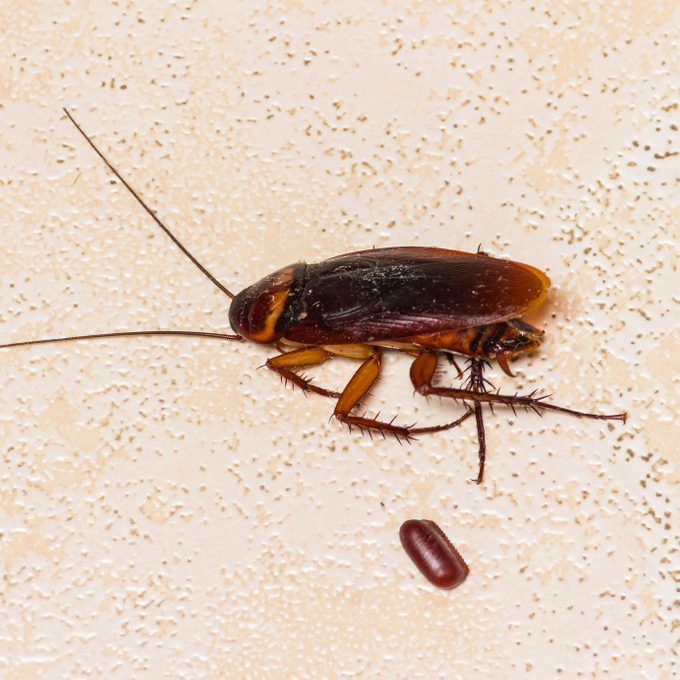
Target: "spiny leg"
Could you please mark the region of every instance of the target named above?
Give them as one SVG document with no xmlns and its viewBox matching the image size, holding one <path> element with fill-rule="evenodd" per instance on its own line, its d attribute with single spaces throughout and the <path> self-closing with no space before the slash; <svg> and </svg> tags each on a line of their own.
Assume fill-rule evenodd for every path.
<svg viewBox="0 0 680 680">
<path fill-rule="evenodd" d="M 471 401 L 478 403 L 501 404 L 508 406 L 514 410 L 518 407 L 529 408 L 539 413 L 543 410 L 551 410 L 568 414 L 573 416 L 603 420 L 619 420 L 626 422 L 626 413 L 619 414 L 605 415 L 583 412 L 561 406 L 545 401 L 546 397 L 534 397 L 535 392 L 525 396 L 483 392 L 478 392 L 469 388 L 447 388 L 433 385 L 432 381 L 438 362 L 437 355 L 430 351 L 424 351 L 416 358 L 411 367 L 410 376 L 416 391 L 426 396 L 433 395 Z"/>
<path fill-rule="evenodd" d="M 399 440 L 403 438 L 407 440 L 414 435 L 429 433 L 449 429 L 458 425 L 472 415 L 473 411 L 469 408 L 464 415 L 456 420 L 446 424 L 419 428 L 394 425 L 393 421 L 386 422 L 371 418 L 351 414 L 352 409 L 358 404 L 379 377 L 381 366 L 381 354 L 380 350 L 374 350 L 369 357 L 365 359 L 352 377 L 343 391 L 336 405 L 334 412 L 336 418 L 350 427 L 355 426 L 362 430 L 376 430 L 384 434 L 390 434 Z"/>
<path fill-rule="evenodd" d="M 338 399 L 341 393 L 312 384 L 310 379 L 296 373 L 293 369 L 305 366 L 317 365 L 329 359 L 332 354 L 319 347 L 305 347 L 293 351 L 284 353 L 267 360 L 265 364 L 267 368 L 279 374 L 285 381 L 289 381 L 305 392 L 310 391 L 321 395 Z"/>
<path fill-rule="evenodd" d="M 446 355 L 447 361 L 448 359 L 449 364 L 453 365 L 458 374 L 458 378 L 461 379 L 463 378 L 463 372 L 460 368 L 453 355 L 447 353 Z M 417 356 L 417 353 L 416 355 L 413 356 Z"/>
<path fill-rule="evenodd" d="M 420 427 L 412 427 L 408 428 L 409 432 L 409 436 L 415 436 L 422 434 L 438 432 L 450 429 L 459 425 L 473 415 L 474 410 L 468 407 L 465 413 L 457 419 L 453 421 L 439 425 Z"/>
<path fill-rule="evenodd" d="M 345 387 L 336 405 L 333 416 L 351 428 L 354 424 L 361 429 L 377 430 L 391 434 L 397 437 L 408 437 L 408 428 L 397 426 L 390 422 L 382 422 L 377 420 L 351 414 L 352 409 L 358 404 L 379 377 L 381 366 L 381 354 L 380 350 L 375 350 L 361 364 Z"/>
<path fill-rule="evenodd" d="M 478 439 L 478 447 L 479 465 L 477 478 L 473 481 L 480 485 L 483 479 L 486 455 L 486 449 L 485 432 L 483 420 L 482 404 L 478 402 L 474 402 L 474 409 Z M 484 362 L 478 359 L 470 359 L 470 369 L 469 388 L 477 392 L 485 392 L 486 390 L 483 375 Z"/>
</svg>

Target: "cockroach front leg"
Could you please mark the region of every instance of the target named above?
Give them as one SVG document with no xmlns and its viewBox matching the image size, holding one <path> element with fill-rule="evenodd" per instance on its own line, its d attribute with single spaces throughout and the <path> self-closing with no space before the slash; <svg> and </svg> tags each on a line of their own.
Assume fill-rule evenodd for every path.
<svg viewBox="0 0 680 680">
<path fill-rule="evenodd" d="M 312 384 L 310 379 L 296 373 L 294 369 L 306 366 L 318 365 L 331 357 L 330 353 L 319 347 L 305 347 L 293 351 L 281 354 L 267 360 L 265 364 L 267 368 L 277 373 L 286 381 L 291 383 L 306 392 L 310 391 L 323 396 L 339 399 L 341 393 Z"/>
<path fill-rule="evenodd" d="M 415 435 L 441 431 L 457 426 L 473 414 L 473 410 L 469 409 L 457 420 L 446 424 L 419 428 L 414 427 L 396 426 L 393 421 L 385 422 L 363 416 L 352 415 L 351 411 L 361 400 L 379 377 L 381 366 L 381 352 L 375 349 L 369 357 L 364 360 L 343 391 L 336 405 L 334 412 L 336 418 L 350 427 L 355 426 L 362 430 L 374 430 L 392 435 L 399 440 L 403 439 L 408 440 Z"/>
<path fill-rule="evenodd" d="M 423 395 L 434 395 L 478 403 L 500 404 L 508 406 L 514 410 L 519 407 L 533 410 L 539 413 L 544 410 L 551 410 L 568 414 L 574 416 L 602 420 L 619 420 L 625 422 L 626 414 L 603 415 L 579 411 L 561 406 L 545 401 L 545 397 L 535 397 L 533 393 L 523 396 L 497 393 L 479 392 L 472 389 L 448 388 L 433 385 L 432 382 L 438 362 L 437 355 L 430 351 L 424 351 L 416 358 L 411 367 L 410 374 L 411 380 L 416 390 Z"/>
</svg>

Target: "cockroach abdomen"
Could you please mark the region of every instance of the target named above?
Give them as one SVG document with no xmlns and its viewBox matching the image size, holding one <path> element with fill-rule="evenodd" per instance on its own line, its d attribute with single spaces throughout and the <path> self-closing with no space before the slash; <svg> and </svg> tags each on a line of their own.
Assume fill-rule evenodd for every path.
<svg viewBox="0 0 680 680">
<path fill-rule="evenodd" d="M 469 568 L 461 556 L 438 526 L 430 520 L 422 520 L 410 519 L 403 523 L 400 529 L 400 540 L 407 554 L 425 577 L 438 588 L 447 589 L 455 588 L 465 580 L 469 572 Z"/>
</svg>

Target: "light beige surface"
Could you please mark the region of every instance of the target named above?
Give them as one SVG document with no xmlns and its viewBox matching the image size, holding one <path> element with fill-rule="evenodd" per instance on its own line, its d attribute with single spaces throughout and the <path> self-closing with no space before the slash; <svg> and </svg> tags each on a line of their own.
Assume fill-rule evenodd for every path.
<svg viewBox="0 0 680 680">
<path fill-rule="evenodd" d="M 473 427 L 401 445 L 349 434 L 328 418 L 333 403 L 286 389 L 259 367 L 271 351 L 257 346 L 146 338 L 0 352 L 0 571 L 0 668 L 5 678 L 144 677 L 575 677 L 672 678 L 673 602 L 679 576 L 672 511 L 678 512 L 678 331 L 677 320 L 679 3 L 675 2 L 566 3 L 362 2 L 153 2 L 144 3 L 3 2 L 0 76 L 0 341 L 85 332 L 159 327 L 227 330 L 228 301 L 181 256 L 113 179 L 60 112 L 67 105 L 192 250 L 227 284 L 238 288 L 291 261 L 320 259 L 361 246 L 432 245 L 474 250 L 480 242 L 490 253 L 540 265 L 553 279 L 550 301 L 533 320 L 548 331 L 540 351 L 516 364 L 514 382 L 495 369 L 491 377 L 508 390 L 542 388 L 570 406 L 631 413 L 628 425 L 502 412 L 487 415 L 489 462 L 483 487 L 467 482 L 477 469 Z M 470 579 L 455 592 L 436 592 L 416 572 L 398 544 L 398 526 L 410 516 L 436 519 L 469 561 Z M 423 423 L 447 419 L 458 408 L 413 396 L 405 357 L 390 356 L 370 407 Z M 354 366 L 339 361 L 316 372 L 325 383 L 341 385 Z"/>
</svg>

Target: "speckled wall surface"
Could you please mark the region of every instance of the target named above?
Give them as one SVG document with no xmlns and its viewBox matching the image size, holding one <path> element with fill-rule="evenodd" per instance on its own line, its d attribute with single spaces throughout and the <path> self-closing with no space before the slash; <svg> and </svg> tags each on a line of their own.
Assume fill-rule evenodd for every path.
<svg viewBox="0 0 680 680">
<path fill-rule="evenodd" d="M 285 389 L 271 373 L 257 369 L 272 352 L 264 347 L 189 340 L 137 339 L 0 351 L 0 571 L 0 670 L 5 678 L 402 677 L 671 678 L 674 670 L 672 605 L 679 572 L 671 510 L 678 512 L 677 333 L 679 2 L 316 2 L 5 2 L 0 4 L 0 342 L 87 332 L 152 328 L 227 330 L 228 301 L 184 259 L 96 158 L 60 110 L 66 105 L 197 256 L 228 285 L 238 288 L 293 260 L 313 261 L 362 246 L 430 245 L 488 252 L 538 265 L 554 280 L 549 302 L 530 320 L 548 331 L 540 351 L 514 364 L 514 381 L 494 367 L 490 379 L 508 391 L 542 388 L 561 403 L 602 412 L 629 411 L 627 425 L 507 412 L 487 414 L 488 468 L 481 488 L 467 481 L 476 472 L 476 441 L 472 424 L 404 446 L 349 433 L 329 417 L 333 402 Z M 398 525 L 411 516 L 437 520 L 466 557 L 472 573 L 455 592 L 436 591 L 418 575 L 399 545 Z M 446 420 L 463 408 L 412 395 L 406 356 L 390 355 L 368 408 L 421 424 Z M 355 367 L 340 359 L 314 371 L 320 382 L 340 387 Z"/>
</svg>

